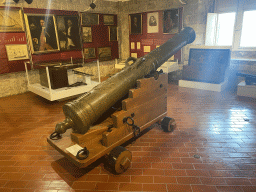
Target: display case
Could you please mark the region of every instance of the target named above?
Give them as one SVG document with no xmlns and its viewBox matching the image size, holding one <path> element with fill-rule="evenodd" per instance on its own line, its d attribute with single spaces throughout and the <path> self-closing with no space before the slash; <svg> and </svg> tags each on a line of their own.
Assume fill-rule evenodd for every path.
<svg viewBox="0 0 256 192">
<path fill-rule="evenodd" d="M 26 74 L 28 85 L 28 90 L 47 99 L 51 101 L 64 99 L 79 95 L 87 92 L 100 83 L 100 76 L 99 61 L 95 62 L 92 68 L 96 70 L 90 70 L 90 72 L 86 71 L 81 63 L 77 63 L 75 64 L 71 62 L 69 63 L 64 63 L 60 62 L 56 63 L 42 63 L 33 65 L 28 61 L 23 64 L 25 64 Z M 32 80 L 29 74 L 28 65 L 30 65 L 38 69 L 39 75 Z"/>
</svg>

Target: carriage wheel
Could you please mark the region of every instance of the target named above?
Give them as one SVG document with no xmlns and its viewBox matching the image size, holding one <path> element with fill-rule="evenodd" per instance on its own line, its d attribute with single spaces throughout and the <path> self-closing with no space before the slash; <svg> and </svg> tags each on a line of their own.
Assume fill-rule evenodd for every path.
<svg viewBox="0 0 256 192">
<path fill-rule="evenodd" d="M 169 117 L 164 117 L 164 118 L 161 122 L 161 126 L 164 131 L 167 132 L 172 132 L 176 127 L 176 123 L 174 119 Z"/>
<path fill-rule="evenodd" d="M 120 174 L 124 172 L 130 167 L 132 158 L 132 155 L 130 151 L 121 146 L 117 146 L 111 151 L 108 157 L 108 160 L 111 167 L 117 174 Z"/>
</svg>

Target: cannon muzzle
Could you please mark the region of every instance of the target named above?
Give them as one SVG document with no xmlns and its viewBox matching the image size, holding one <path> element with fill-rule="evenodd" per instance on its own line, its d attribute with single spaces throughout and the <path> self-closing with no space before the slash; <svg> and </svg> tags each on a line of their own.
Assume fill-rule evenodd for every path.
<svg viewBox="0 0 256 192">
<path fill-rule="evenodd" d="M 141 78 L 153 71 L 156 71 L 159 67 L 184 46 L 193 42 L 196 36 L 194 31 L 191 27 L 186 27 L 178 34 L 159 47 L 155 49 L 143 57 L 139 58 L 131 65 L 126 67 L 121 71 L 105 81 L 98 85 L 93 89 L 75 100 L 67 103 L 63 107 L 63 111 L 65 115 L 66 119 L 62 122 L 56 125 L 55 132 L 60 134 L 65 133 L 66 129 L 72 128 L 74 132 L 82 134 L 86 133 L 90 128 L 91 125 L 96 122 L 101 115 L 109 109 L 119 100 L 127 94 L 131 88 L 132 88 L 136 85 L 136 81 Z"/>
</svg>

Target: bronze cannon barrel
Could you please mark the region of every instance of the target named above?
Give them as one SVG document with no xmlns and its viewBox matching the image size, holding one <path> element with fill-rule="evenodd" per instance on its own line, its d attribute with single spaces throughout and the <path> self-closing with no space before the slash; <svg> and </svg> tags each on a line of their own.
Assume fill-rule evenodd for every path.
<svg viewBox="0 0 256 192">
<path fill-rule="evenodd" d="M 63 107 L 63 111 L 65 115 L 66 119 L 62 122 L 56 125 L 55 132 L 61 134 L 65 132 L 68 128 L 72 128 L 74 132 L 82 134 L 86 133 L 89 129 L 92 124 L 97 121 L 100 116 L 109 109 L 119 100 L 129 92 L 129 89 L 133 88 L 136 84 L 136 81 L 141 78 L 153 71 L 156 71 L 159 67 L 184 46 L 191 43 L 195 40 L 196 35 L 193 29 L 189 27 L 186 27 L 179 33 L 159 47 L 155 49 L 145 56 L 138 59 L 131 65 L 125 68 L 121 71 L 105 81 L 101 83 L 91 90 L 73 101 L 66 103 Z"/>
</svg>

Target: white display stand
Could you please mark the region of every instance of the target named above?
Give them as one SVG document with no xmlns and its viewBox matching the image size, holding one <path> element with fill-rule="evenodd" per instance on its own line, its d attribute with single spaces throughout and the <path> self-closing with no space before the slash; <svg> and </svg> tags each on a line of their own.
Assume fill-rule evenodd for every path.
<svg viewBox="0 0 256 192">
<path fill-rule="evenodd" d="M 237 94 L 238 96 L 242 96 L 256 98 L 256 85 L 246 85 L 245 81 L 243 81 L 239 83 L 237 89 Z"/>
<path fill-rule="evenodd" d="M 64 87 L 56 89 L 52 89 L 51 86 L 50 80 L 49 71 L 48 67 L 46 67 L 46 71 L 48 83 L 49 87 L 42 86 L 40 83 L 36 83 L 32 84 L 30 83 L 28 71 L 27 66 L 30 62 L 25 62 L 26 75 L 28 84 L 28 90 L 50 101 L 61 100 L 85 93 L 89 91 L 94 87 L 100 83 L 100 76 L 99 61 L 97 61 L 98 69 L 98 81 L 95 81 L 91 80 L 91 76 L 89 75 L 83 75 L 83 82 L 87 84 L 88 85 L 81 85 L 74 87 Z M 74 84 L 77 79 L 74 73 L 70 74 L 69 72 L 68 74 L 69 84 Z"/>
<path fill-rule="evenodd" d="M 115 61 L 115 69 L 123 69 L 125 66 L 125 61 L 122 61 L 118 63 L 117 58 Z"/>
<path fill-rule="evenodd" d="M 215 84 L 200 82 L 184 80 L 179 80 L 179 86 L 182 87 L 192 88 L 206 90 L 220 92 L 226 89 L 228 81 L 226 80 L 223 82 L 219 84 Z"/>
<path fill-rule="evenodd" d="M 164 73 L 168 73 L 173 72 L 179 70 L 179 68 L 178 61 L 168 61 L 166 62 L 157 69 L 157 71 L 160 71 L 162 69 Z"/>
<path fill-rule="evenodd" d="M 169 61 L 169 60 L 167 61 L 156 70 L 159 71 L 162 69 L 164 73 L 168 73 L 179 70 L 179 68 L 178 61 Z M 117 63 L 117 59 L 115 65 L 116 70 L 117 69 L 123 69 L 125 66 L 125 61 L 124 61 Z"/>
</svg>

